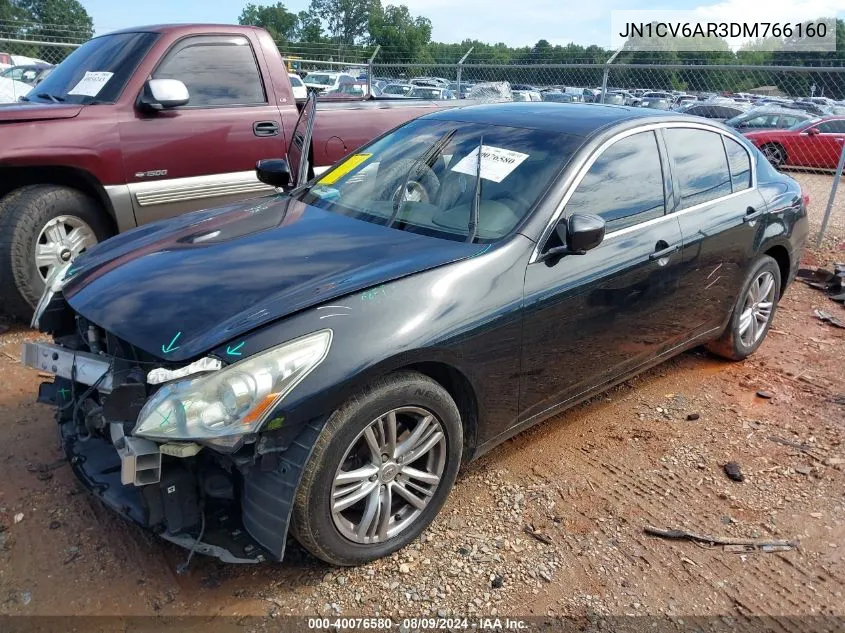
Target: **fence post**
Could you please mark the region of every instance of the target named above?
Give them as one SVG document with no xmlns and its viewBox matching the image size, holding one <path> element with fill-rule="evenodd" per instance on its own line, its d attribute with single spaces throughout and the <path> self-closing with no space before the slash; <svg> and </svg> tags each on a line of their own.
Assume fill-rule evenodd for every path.
<svg viewBox="0 0 845 633">
<path fill-rule="evenodd" d="M 604 103 L 607 89 L 607 85 L 610 67 L 610 66 L 620 52 L 621 52 L 622 48 L 620 46 L 613 54 L 605 63 L 603 74 L 602 84 L 601 97 L 600 103 Z"/>
<path fill-rule="evenodd" d="M 457 75 L 456 79 L 457 83 L 457 99 L 461 99 L 461 93 L 462 67 L 464 62 L 471 53 L 474 47 L 470 47 L 470 48 L 462 57 L 457 64 Z"/>
<path fill-rule="evenodd" d="M 831 215 L 839 183 L 842 177 L 843 169 L 845 166 L 845 144 L 843 144 L 837 168 L 835 173 L 830 195 L 817 240 L 816 246 L 820 248 Z"/>
<path fill-rule="evenodd" d="M 367 70 L 367 76 L 368 96 L 371 97 L 373 96 L 372 86 L 373 78 L 373 63 L 375 58 L 379 52 L 381 47 L 380 45 L 377 45 L 373 53 L 368 61 Z"/>
</svg>

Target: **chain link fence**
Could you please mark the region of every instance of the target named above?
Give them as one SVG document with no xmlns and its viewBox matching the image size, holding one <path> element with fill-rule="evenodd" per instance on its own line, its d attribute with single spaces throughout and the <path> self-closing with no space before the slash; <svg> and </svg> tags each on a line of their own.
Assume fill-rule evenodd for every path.
<svg viewBox="0 0 845 633">
<path fill-rule="evenodd" d="M 466 62 L 467 54 L 459 61 L 380 63 L 378 47 L 344 47 L 287 43 L 279 47 L 290 71 L 306 74 L 322 71 L 351 74 L 357 83 L 367 83 L 368 91 L 394 84 L 392 97 L 408 94 L 397 87 L 416 83 L 440 90 L 424 91 L 426 99 L 441 93 L 446 98 L 473 98 L 473 87 L 486 82 L 508 82 L 514 100 L 568 102 L 600 102 L 665 110 L 674 109 L 720 121 L 729 120 L 769 157 L 770 161 L 796 178 L 810 198 L 811 209 L 818 222 L 825 213 L 845 214 L 843 194 L 835 204 L 832 196 L 834 179 L 845 155 L 845 67 L 775 66 L 680 64 L 560 63 L 507 64 Z M 29 58 L 58 64 L 86 39 L 83 33 L 57 27 L 0 23 L 0 52 L 13 56 L 12 62 L 26 63 Z M 381 53 L 390 58 L 390 50 Z"/>
</svg>

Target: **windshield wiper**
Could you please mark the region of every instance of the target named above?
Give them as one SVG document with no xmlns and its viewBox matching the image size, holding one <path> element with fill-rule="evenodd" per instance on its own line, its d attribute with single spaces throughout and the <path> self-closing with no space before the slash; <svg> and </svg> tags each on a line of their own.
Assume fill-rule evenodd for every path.
<svg viewBox="0 0 845 633">
<path fill-rule="evenodd" d="M 35 95 L 35 96 L 42 99 L 47 99 L 53 102 L 53 103 L 57 103 L 64 102 L 66 98 L 56 96 L 46 92 L 42 92 Z"/>
<path fill-rule="evenodd" d="M 415 160 L 406 174 L 399 194 L 398 199 L 394 200 L 392 212 L 387 224 L 388 227 L 391 227 L 403 205 L 405 201 L 408 183 L 411 175 L 419 165 L 424 164 L 429 168 L 437 160 L 442 152 L 457 132 L 457 129 L 452 129 L 446 133 Z"/>
<path fill-rule="evenodd" d="M 479 210 L 481 195 L 481 174 L 482 162 L 483 140 L 483 134 L 479 141 L 475 188 L 467 227 L 468 233 L 467 243 L 472 243 L 476 237 L 479 220 Z"/>
</svg>

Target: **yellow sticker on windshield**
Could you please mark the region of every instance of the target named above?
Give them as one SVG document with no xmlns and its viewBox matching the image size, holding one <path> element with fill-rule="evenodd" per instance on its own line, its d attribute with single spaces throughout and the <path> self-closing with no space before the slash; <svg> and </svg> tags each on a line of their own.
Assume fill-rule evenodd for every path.
<svg viewBox="0 0 845 633">
<path fill-rule="evenodd" d="M 368 153 L 360 153 L 349 157 L 324 176 L 317 182 L 320 184 L 334 184 L 341 178 L 349 173 L 371 158 L 372 154 Z"/>
</svg>

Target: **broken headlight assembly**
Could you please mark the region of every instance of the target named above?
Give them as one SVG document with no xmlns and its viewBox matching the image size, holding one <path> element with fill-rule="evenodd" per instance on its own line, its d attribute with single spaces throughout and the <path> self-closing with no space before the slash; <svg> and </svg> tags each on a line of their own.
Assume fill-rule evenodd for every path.
<svg viewBox="0 0 845 633">
<path fill-rule="evenodd" d="M 331 344 L 332 331 L 327 329 L 293 340 L 250 357 L 216 372 L 198 378 L 179 380 L 166 384 L 154 394 L 142 409 L 132 435 L 160 441 L 179 440 L 191 440 L 232 448 L 239 444 L 243 436 L 256 431 L 265 421 L 280 401 L 315 368 L 325 359 Z"/>
</svg>

